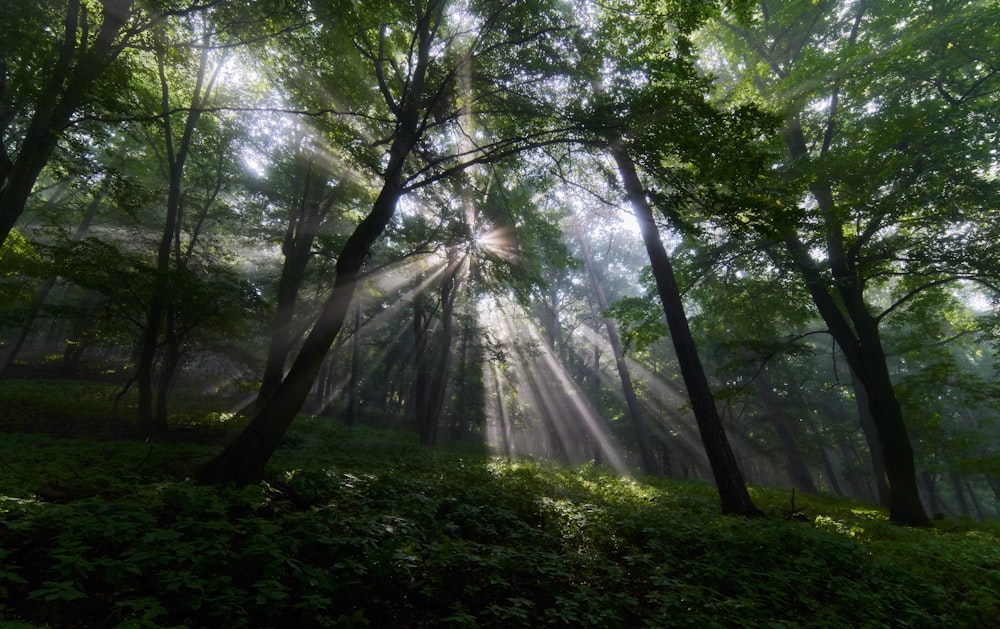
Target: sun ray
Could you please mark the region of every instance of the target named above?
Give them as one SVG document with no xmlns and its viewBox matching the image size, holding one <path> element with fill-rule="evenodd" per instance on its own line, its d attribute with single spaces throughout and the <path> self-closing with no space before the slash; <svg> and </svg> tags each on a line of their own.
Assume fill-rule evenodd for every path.
<svg viewBox="0 0 1000 629">
<path fill-rule="evenodd" d="M 518 398 L 526 401 L 532 414 L 538 418 L 539 423 L 517 427 L 519 433 L 506 440 L 507 446 L 495 438 L 504 427 L 494 428 L 492 446 L 498 448 L 509 447 L 515 456 L 523 453 L 540 454 L 545 453 L 539 446 L 540 442 L 556 440 L 557 444 L 547 449 L 559 451 L 572 461 L 579 462 L 591 458 L 592 452 L 586 444 L 597 444 L 603 457 L 618 473 L 628 473 L 629 467 L 604 422 L 559 361 L 552 349 L 544 342 L 541 332 L 524 314 L 511 312 L 518 306 L 496 300 L 489 306 L 487 324 L 512 354 L 507 364 L 513 374 Z M 519 437 L 532 436 L 532 441 L 522 446 L 517 444 Z M 508 415 L 506 430 L 512 430 Z M 504 411 L 500 411 L 494 420 L 501 418 Z"/>
</svg>

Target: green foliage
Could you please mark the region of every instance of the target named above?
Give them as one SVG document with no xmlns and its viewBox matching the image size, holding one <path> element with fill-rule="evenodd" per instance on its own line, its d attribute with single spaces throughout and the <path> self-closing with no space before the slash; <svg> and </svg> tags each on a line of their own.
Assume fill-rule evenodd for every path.
<svg viewBox="0 0 1000 629">
<path fill-rule="evenodd" d="M 420 449 L 413 435 L 370 429 L 351 429 L 330 420 L 300 417 L 272 462 L 268 482 L 242 489 L 199 486 L 178 477 L 168 460 L 203 457 L 206 449 L 180 445 L 56 440 L 42 436 L 4 435 L 0 440 L 0 479 L 7 495 L 0 502 L 0 613 L 6 619 L 58 625 L 72 622 L 103 626 L 390 626 L 445 623 L 472 626 L 720 626 L 981 626 L 1000 613 L 1000 552 L 995 534 L 983 529 L 920 531 L 892 527 L 881 511 L 861 504 L 811 496 L 797 497 L 797 519 L 788 519 L 788 495 L 775 490 L 755 490 L 753 499 L 771 513 L 755 521 L 717 516 L 715 490 L 707 484 L 621 476 L 597 467 L 572 468 L 497 459 L 478 446 Z"/>
</svg>

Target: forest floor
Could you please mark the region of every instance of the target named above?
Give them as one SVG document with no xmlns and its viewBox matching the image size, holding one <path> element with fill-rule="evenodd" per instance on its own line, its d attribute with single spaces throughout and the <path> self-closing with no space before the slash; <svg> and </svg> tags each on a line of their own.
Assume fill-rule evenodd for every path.
<svg viewBox="0 0 1000 629">
<path fill-rule="evenodd" d="M 267 482 L 244 488 L 200 486 L 187 477 L 214 453 L 229 429 L 227 412 L 188 409 L 178 412 L 173 438 L 148 443 L 128 438 L 127 424 L 109 415 L 109 387 L 83 383 L 10 380 L 0 383 L 0 626 L 9 627 L 417 627 L 421 626 L 794 627 L 986 627 L 1000 621 L 1000 530 L 995 523 L 938 522 L 933 529 L 918 530 L 890 525 L 883 511 L 865 504 L 819 496 L 796 496 L 794 511 L 787 490 L 752 488 L 752 495 L 767 517 L 750 519 L 720 516 L 716 492 L 709 484 L 650 477 L 623 477 L 603 468 L 561 466 L 535 461 L 510 462 L 472 444 L 422 448 L 412 434 L 382 429 L 350 428 L 333 419 L 302 416 L 269 465 Z"/>
</svg>

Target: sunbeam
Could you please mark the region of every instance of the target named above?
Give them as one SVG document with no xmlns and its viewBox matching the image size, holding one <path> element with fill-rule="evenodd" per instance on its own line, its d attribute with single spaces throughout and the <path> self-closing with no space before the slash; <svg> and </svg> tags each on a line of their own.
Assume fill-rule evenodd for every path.
<svg viewBox="0 0 1000 629">
<path fill-rule="evenodd" d="M 503 423 L 488 432 L 493 447 L 501 451 L 507 450 L 514 456 L 527 454 L 565 457 L 576 463 L 594 458 L 594 446 L 599 447 L 601 457 L 620 473 L 628 473 L 629 467 L 602 420 L 544 340 L 540 330 L 526 317 L 511 312 L 519 306 L 494 299 L 485 310 L 485 322 L 511 354 L 507 364 L 513 375 L 506 384 L 513 387 L 518 400 L 525 400 L 528 412 L 539 421 L 513 428 L 501 390 L 502 383 L 494 370 L 495 384 L 500 399 L 494 420 Z"/>
</svg>

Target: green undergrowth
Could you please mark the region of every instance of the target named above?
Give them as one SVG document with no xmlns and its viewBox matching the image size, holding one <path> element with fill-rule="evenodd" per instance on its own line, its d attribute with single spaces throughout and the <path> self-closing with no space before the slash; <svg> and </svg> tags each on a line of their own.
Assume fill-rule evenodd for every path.
<svg viewBox="0 0 1000 629">
<path fill-rule="evenodd" d="M 187 627 L 601 626 L 606 627 L 990 627 L 1000 616 L 1000 547 L 995 529 L 945 524 L 930 531 L 890 526 L 882 512 L 862 504 L 811 496 L 796 496 L 794 514 L 788 492 L 754 489 L 754 499 L 769 515 L 753 520 L 719 516 L 716 492 L 704 483 L 619 476 L 608 470 L 505 461 L 471 445 L 423 449 L 409 434 L 364 428 L 351 429 L 335 421 L 305 417 L 298 420 L 270 466 L 268 482 L 242 489 L 200 486 L 182 477 L 216 450 L 209 445 L 61 439 L 42 435 L 0 433 L 0 617 L 12 626 Z"/>
</svg>

